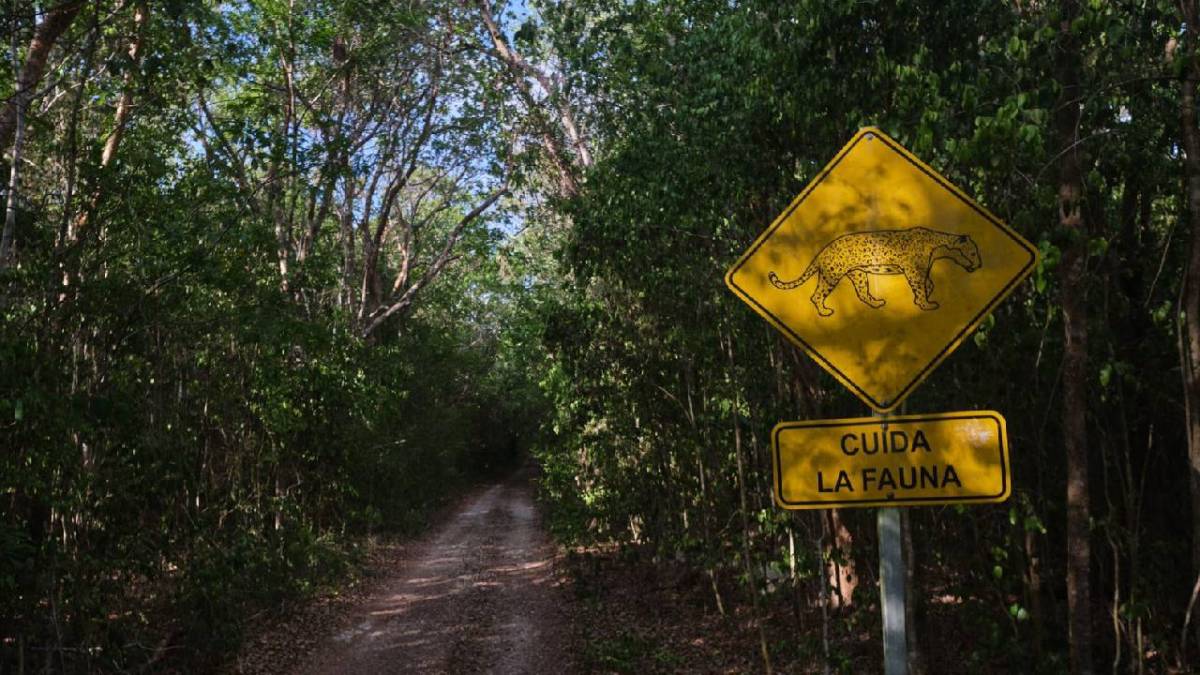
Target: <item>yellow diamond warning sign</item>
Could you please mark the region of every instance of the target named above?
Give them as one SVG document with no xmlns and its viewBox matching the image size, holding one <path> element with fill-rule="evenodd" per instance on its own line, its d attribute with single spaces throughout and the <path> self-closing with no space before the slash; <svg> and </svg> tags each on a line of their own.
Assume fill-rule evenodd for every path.
<svg viewBox="0 0 1200 675">
<path fill-rule="evenodd" d="M 775 497 L 781 508 L 794 509 L 865 506 L 924 505 L 944 503 L 989 503 L 1006 501 L 1011 491 L 1011 477 L 1005 420 L 1000 414 L 989 410 L 925 415 L 786 422 L 777 425 L 772 433 Z"/>
<path fill-rule="evenodd" d="M 1038 255 L 1032 245 L 931 168 L 877 129 L 867 128 L 860 131 L 753 244 L 726 274 L 727 286 L 875 410 L 892 411 L 1033 269 Z"/>
</svg>

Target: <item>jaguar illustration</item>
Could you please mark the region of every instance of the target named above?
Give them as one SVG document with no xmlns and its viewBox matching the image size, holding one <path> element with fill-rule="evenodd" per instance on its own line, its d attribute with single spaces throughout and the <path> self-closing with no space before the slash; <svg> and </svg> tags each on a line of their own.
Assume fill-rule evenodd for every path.
<svg viewBox="0 0 1200 675">
<path fill-rule="evenodd" d="M 884 230 L 852 233 L 837 237 L 822 248 L 799 277 L 790 281 L 782 281 L 773 270 L 768 278 L 777 289 L 790 290 L 800 286 L 813 276 L 817 276 L 817 285 L 810 299 L 821 317 L 829 317 L 833 312 L 824 302 L 844 276 L 849 278 L 860 301 L 875 309 L 885 306 L 885 300 L 872 295 L 869 288 L 869 274 L 903 275 L 912 291 L 915 305 L 923 310 L 936 310 L 940 305 L 929 298 L 935 289 L 930 274 L 933 262 L 945 257 L 972 273 L 983 265 L 977 244 L 969 236 L 943 232 L 921 227 L 898 230 Z"/>
</svg>

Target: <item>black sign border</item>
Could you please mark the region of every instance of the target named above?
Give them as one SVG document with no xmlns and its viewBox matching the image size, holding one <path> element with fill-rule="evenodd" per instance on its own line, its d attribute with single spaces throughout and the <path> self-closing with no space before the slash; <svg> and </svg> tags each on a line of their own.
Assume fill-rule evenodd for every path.
<svg viewBox="0 0 1200 675">
<path fill-rule="evenodd" d="M 861 399 L 878 412 L 891 412 L 946 358 L 1011 291 L 1031 273 L 1038 256 L 1035 248 L 1006 224 L 993 216 L 941 176 L 920 163 L 901 145 L 877 129 L 870 127 L 859 131 L 856 136 L 821 173 L 754 243 L 726 275 L 726 283 L 740 295 L 743 300 L 754 306 L 780 330 Z M 810 345 L 777 316 L 760 303 L 733 280 L 736 274 L 758 250 L 858 144 L 865 140 L 878 139 L 906 161 L 938 184 L 1008 236 L 1022 249 L 1030 253 L 1030 258 L 1017 274 L 928 362 L 900 391 L 893 400 L 881 402 L 869 394 Z"/>
</svg>

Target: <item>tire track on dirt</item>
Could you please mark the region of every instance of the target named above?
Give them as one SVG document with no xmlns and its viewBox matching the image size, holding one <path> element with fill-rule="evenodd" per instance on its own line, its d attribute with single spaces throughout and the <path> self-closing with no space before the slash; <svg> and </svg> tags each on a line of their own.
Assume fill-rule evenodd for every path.
<svg viewBox="0 0 1200 675">
<path fill-rule="evenodd" d="M 569 596 L 556 573 L 554 547 L 543 531 L 533 503 L 528 472 L 522 472 L 468 500 L 442 527 L 417 545 L 403 568 L 355 608 L 350 626 L 325 641 L 308 665 L 296 670 L 297 675 L 322 675 L 338 673 L 561 673 L 576 670 L 571 651 Z"/>
</svg>

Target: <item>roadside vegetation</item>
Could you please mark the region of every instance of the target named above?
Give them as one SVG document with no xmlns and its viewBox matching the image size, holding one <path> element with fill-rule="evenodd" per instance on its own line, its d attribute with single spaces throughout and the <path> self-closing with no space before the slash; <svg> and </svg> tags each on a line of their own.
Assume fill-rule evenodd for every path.
<svg viewBox="0 0 1200 675">
<path fill-rule="evenodd" d="M 429 510 L 460 488 L 534 457 L 549 528 L 578 557 L 575 577 L 591 603 L 624 597 L 585 589 L 614 564 L 649 567 L 704 617 L 733 617 L 752 641 L 746 669 L 802 663 L 854 672 L 875 666 L 861 640 L 877 632 L 875 528 L 870 510 L 782 513 L 771 501 L 768 432 L 779 420 L 863 416 L 864 406 L 725 290 L 722 273 L 862 125 L 882 128 L 1039 246 L 1039 268 L 908 401 L 909 412 L 997 409 L 1007 417 L 1016 489 L 1006 505 L 908 509 L 916 665 L 944 671 L 950 635 L 958 664 L 973 672 L 1185 671 L 1200 660 L 1200 618 L 1195 617 L 1200 531 L 1200 133 L 1197 129 L 1197 2 L 943 2 L 595 0 L 564 2 L 255 0 L 241 3 L 123 0 L 15 0 L 0 13 L 6 62 L 0 69 L 0 202 L 0 670 L 90 672 L 214 667 L 238 645 L 246 618 L 339 583 L 366 533 L 419 530 Z M 666 638 L 617 631 L 594 634 L 586 657 L 598 670 L 681 669 L 691 653 Z"/>
</svg>

